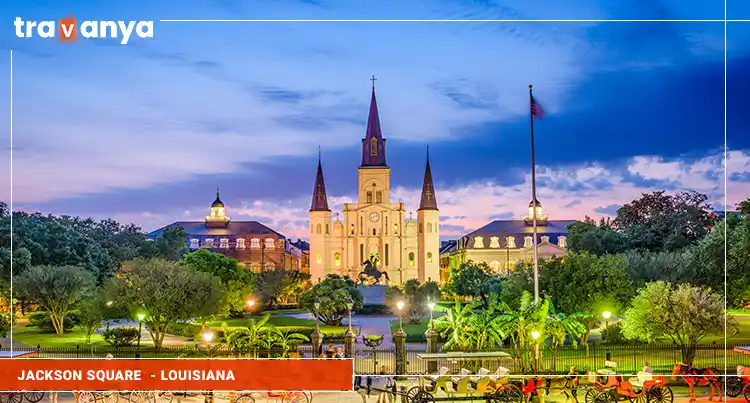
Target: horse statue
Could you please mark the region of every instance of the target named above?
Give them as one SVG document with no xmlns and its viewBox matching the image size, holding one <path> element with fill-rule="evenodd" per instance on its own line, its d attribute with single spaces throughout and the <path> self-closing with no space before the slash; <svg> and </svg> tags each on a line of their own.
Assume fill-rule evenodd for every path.
<svg viewBox="0 0 750 403">
<path fill-rule="evenodd" d="M 363 271 L 359 273 L 358 277 L 361 283 L 363 283 L 371 278 L 373 278 L 377 284 L 381 284 L 381 278 L 384 277 L 390 283 L 390 279 L 387 272 L 378 270 L 379 262 L 379 258 L 377 254 L 372 254 L 370 258 L 362 263 L 363 267 Z"/>
<path fill-rule="evenodd" d="M 714 391 L 717 390 L 717 395 L 721 397 L 721 375 L 716 368 L 709 368 L 699 369 L 683 363 L 676 363 L 673 368 L 672 379 L 675 380 L 677 376 L 681 377 L 687 382 L 690 389 L 689 403 L 696 400 L 696 394 L 694 389 L 695 385 L 704 386 L 709 385 L 711 389 L 711 394 L 709 398 L 709 401 L 713 400 L 715 394 Z"/>
<path fill-rule="evenodd" d="M 377 403 L 395 403 L 396 391 L 397 384 L 395 378 L 391 376 L 380 376 L 356 376 L 354 380 L 354 385 L 353 390 L 361 396 L 363 403 L 367 403 L 368 397 L 373 396 L 377 397 Z"/>
</svg>

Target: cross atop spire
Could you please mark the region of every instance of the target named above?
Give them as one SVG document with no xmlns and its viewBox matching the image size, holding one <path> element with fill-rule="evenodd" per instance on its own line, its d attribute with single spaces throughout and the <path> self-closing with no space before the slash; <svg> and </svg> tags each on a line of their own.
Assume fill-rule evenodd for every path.
<svg viewBox="0 0 750 403">
<path fill-rule="evenodd" d="M 429 156 L 429 145 L 427 148 L 427 155 L 425 171 L 422 190 L 420 203 L 419 210 L 438 210 L 433 181 L 431 173 L 430 163 Z"/>
<path fill-rule="evenodd" d="M 386 161 L 385 150 L 386 141 L 382 136 L 378 110 L 374 86 L 377 79 L 374 75 L 370 78 L 373 84 L 370 106 L 365 138 L 362 141 L 362 167 L 387 167 Z"/>
<path fill-rule="evenodd" d="M 370 79 L 372 82 L 372 89 L 374 93 L 375 87 L 375 82 L 377 79 L 375 75 L 373 74 Z"/>
</svg>

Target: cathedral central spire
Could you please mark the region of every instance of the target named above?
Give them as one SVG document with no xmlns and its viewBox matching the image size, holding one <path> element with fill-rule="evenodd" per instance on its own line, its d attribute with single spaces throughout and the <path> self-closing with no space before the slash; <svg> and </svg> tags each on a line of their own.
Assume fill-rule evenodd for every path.
<svg viewBox="0 0 750 403">
<path fill-rule="evenodd" d="M 418 210 L 438 210 L 433 181 L 431 173 L 430 163 L 429 156 L 429 146 L 427 149 L 427 157 L 422 191 L 421 196 L 420 205 Z"/>
<path fill-rule="evenodd" d="M 327 201 L 327 197 L 324 180 L 321 161 L 320 148 L 319 151 L 319 155 L 318 164 L 313 196 L 310 211 L 330 211 Z"/>
<path fill-rule="evenodd" d="M 362 167 L 375 166 L 386 166 L 385 145 L 386 140 L 382 136 L 375 92 L 375 81 L 377 78 L 373 75 L 371 79 L 372 83 L 372 93 L 365 139 L 362 140 Z"/>
</svg>

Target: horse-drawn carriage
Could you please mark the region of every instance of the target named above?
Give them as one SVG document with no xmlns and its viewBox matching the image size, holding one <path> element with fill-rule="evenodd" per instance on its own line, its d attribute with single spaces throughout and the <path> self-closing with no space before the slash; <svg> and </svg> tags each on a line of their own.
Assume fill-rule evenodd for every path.
<svg viewBox="0 0 750 403">
<path fill-rule="evenodd" d="M 615 362 L 606 362 L 607 369 L 587 373 L 590 386 L 585 395 L 585 403 L 602 403 L 617 402 L 626 400 L 632 403 L 673 403 L 674 396 L 670 387 L 666 385 L 664 377 L 660 376 L 655 376 L 650 372 L 640 371 L 637 377 L 626 379 L 612 370 L 618 366 Z"/>
<path fill-rule="evenodd" d="M 742 394 L 747 401 L 750 402 L 750 367 L 746 367 L 741 365 L 737 367 L 737 376 L 727 377 L 726 382 L 726 394 L 731 397 L 736 397 Z M 750 354 L 750 347 L 735 347 L 735 352 L 742 354 Z"/>
<path fill-rule="evenodd" d="M 42 400 L 46 393 L 42 391 L 30 391 L 28 392 L 0 392 L 0 403 L 21 403 L 23 402 L 36 403 Z"/>
</svg>

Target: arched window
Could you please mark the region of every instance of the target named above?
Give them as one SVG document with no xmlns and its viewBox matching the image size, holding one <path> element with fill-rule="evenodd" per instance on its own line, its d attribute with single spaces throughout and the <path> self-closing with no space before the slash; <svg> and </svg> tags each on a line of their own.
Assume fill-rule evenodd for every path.
<svg viewBox="0 0 750 403">
<path fill-rule="evenodd" d="M 362 244 L 360 244 L 359 253 L 361 262 L 365 260 L 364 251 L 364 245 Z"/>
<path fill-rule="evenodd" d="M 334 254 L 334 265 L 337 267 L 339 267 L 341 263 L 341 256 L 338 252 Z"/>
<path fill-rule="evenodd" d="M 320 223 L 319 222 L 316 226 L 316 234 L 321 234 L 322 227 Z"/>
<path fill-rule="evenodd" d="M 414 261 L 415 257 L 413 252 L 410 252 L 408 256 L 408 262 L 409 266 L 414 266 Z"/>
<path fill-rule="evenodd" d="M 316 253 L 316 263 L 319 264 L 322 262 L 321 256 L 320 253 Z"/>
<path fill-rule="evenodd" d="M 432 263 L 432 254 L 433 253 L 429 252 L 428 251 L 426 259 L 427 263 Z"/>
<path fill-rule="evenodd" d="M 371 142 L 370 147 L 370 155 L 373 156 L 377 156 L 378 141 L 377 138 L 373 137 L 370 141 Z"/>
<path fill-rule="evenodd" d="M 266 262 L 265 265 L 264 269 L 267 270 L 275 270 L 275 264 L 271 262 Z"/>
<path fill-rule="evenodd" d="M 420 222 L 419 225 L 419 233 L 423 233 L 423 223 Z"/>
<path fill-rule="evenodd" d="M 330 231 L 330 224 L 326 224 L 326 229 L 325 234 L 328 235 Z"/>
<path fill-rule="evenodd" d="M 428 223 L 427 226 L 427 233 L 432 233 L 432 223 Z"/>
<path fill-rule="evenodd" d="M 389 246 L 386 242 L 385 247 L 384 260 L 385 266 L 388 266 L 389 264 Z"/>
</svg>

